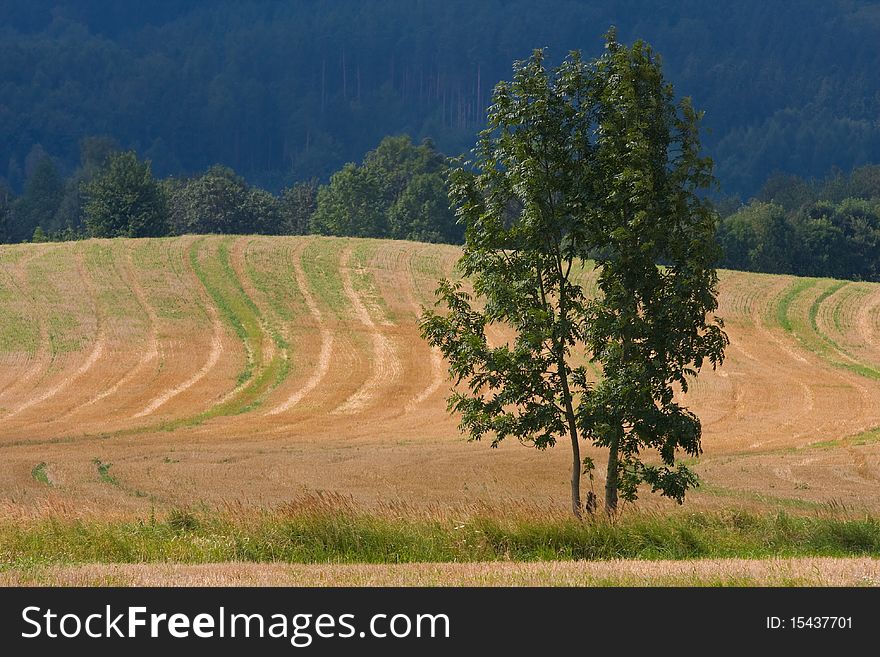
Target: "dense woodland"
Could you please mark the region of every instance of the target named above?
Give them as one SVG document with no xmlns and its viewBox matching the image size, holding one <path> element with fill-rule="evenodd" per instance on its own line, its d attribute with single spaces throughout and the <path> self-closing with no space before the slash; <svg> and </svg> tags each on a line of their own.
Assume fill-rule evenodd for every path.
<svg viewBox="0 0 880 657">
<path fill-rule="evenodd" d="M 824 178 L 807 180 L 793 175 L 775 174 L 767 180 L 757 195 L 746 205 L 735 206 L 728 201 L 719 205 L 719 209 L 727 214 L 720 221 L 719 238 L 725 255 L 723 265 L 732 269 L 876 281 L 880 281 L 880 166 L 870 165 L 855 169 L 848 176 L 837 170 Z"/>
<path fill-rule="evenodd" d="M 818 178 L 835 166 L 845 170 L 877 160 L 880 149 L 880 4 L 864 0 L 703 2 L 699 0 L 601 0 L 483 0 L 331 2 L 327 0 L 157 0 L 147 3 L 123 3 L 105 0 L 0 0 L 0 176 L 19 194 L 35 165 L 32 150 L 41 146 L 68 176 L 79 164 L 79 141 L 87 135 L 109 135 L 153 162 L 156 175 L 192 175 L 218 162 L 235 170 L 250 182 L 275 191 L 298 180 L 326 179 L 347 162 L 358 161 L 386 135 L 408 133 L 417 142 L 430 137 L 444 153 L 456 155 L 472 148 L 495 82 L 510 78 L 512 61 L 526 58 L 533 48 L 548 46 L 550 59 L 558 62 L 572 48 L 594 57 L 602 50 L 602 34 L 614 23 L 623 42 L 644 38 L 664 57 L 664 72 L 680 95 L 692 95 L 696 108 L 706 110 L 704 145 L 715 161 L 724 192 L 749 198 L 774 170 Z"/>
<path fill-rule="evenodd" d="M 206 0 L 163 0 L 135 5 L 104 0 L 0 0 L 0 241 L 193 232 L 328 233 L 457 242 L 462 237 L 445 200 L 447 157 L 468 152 L 482 126 L 495 82 L 510 77 L 512 63 L 542 45 L 556 61 L 574 47 L 598 55 L 605 29 L 616 23 L 622 41 L 643 38 L 663 55 L 666 77 L 704 111 L 703 147 L 715 159 L 725 267 L 878 280 L 878 173 L 869 163 L 880 161 L 880 5 L 868 1 L 704 3 L 690 0 L 575 2 L 505 0 L 426 2 L 376 0 L 369 2 Z M 113 219 L 114 198 L 124 188 L 139 190 L 128 202 L 142 206 L 123 224 Z"/>
</svg>

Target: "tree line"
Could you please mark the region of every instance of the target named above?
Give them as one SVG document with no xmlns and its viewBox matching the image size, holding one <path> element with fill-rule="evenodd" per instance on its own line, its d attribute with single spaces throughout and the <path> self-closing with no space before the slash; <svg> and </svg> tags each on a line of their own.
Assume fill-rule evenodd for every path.
<svg viewBox="0 0 880 657">
<path fill-rule="evenodd" d="M 722 266 L 740 270 L 874 281 L 880 281 L 880 165 L 865 165 L 845 174 L 837 170 L 823 179 L 807 180 L 798 176 L 778 173 L 769 177 L 758 194 L 745 205 L 725 201 L 719 204 L 724 215 L 719 224 L 719 239 L 724 252 Z"/>
<path fill-rule="evenodd" d="M 94 237 L 177 235 L 187 233 L 248 233 L 290 235 L 314 234 L 403 239 L 430 242 L 462 243 L 464 230 L 450 208 L 447 176 L 451 161 L 428 139 L 417 145 L 406 135 L 386 137 L 358 163 L 348 163 L 323 185 L 314 179 L 297 182 L 276 194 L 249 184 L 229 167 L 214 165 L 196 176 L 156 178 L 150 163 L 131 151 L 121 151 L 114 139 L 90 136 L 80 143 L 80 164 L 69 178 L 62 178 L 54 159 L 42 152 L 28 164 L 30 174 L 20 197 L 0 182 L 0 242 L 64 240 Z M 745 203 L 734 197 L 717 199 L 718 237 L 724 253 L 719 266 L 736 270 L 880 281 L 880 165 L 865 165 L 845 174 L 838 170 L 818 180 L 777 172 L 767 179 L 756 196 Z"/>
<path fill-rule="evenodd" d="M 53 159 L 43 152 L 35 161 L 21 196 L 16 198 L 8 187 L 0 187 L 0 242 L 66 240 L 90 237 L 152 237 L 193 233 L 301 235 L 311 233 L 330 235 L 405 239 L 433 242 L 461 242 L 462 234 L 448 203 L 446 176 L 450 162 L 428 139 L 416 146 L 408 135 L 388 136 L 358 164 L 349 162 L 323 186 L 314 179 L 297 182 L 276 194 L 249 184 L 229 167 L 214 165 L 196 176 L 156 178 L 149 160 L 142 159 L 133 151 L 121 151 L 111 138 L 91 137 L 82 141 L 80 163 L 71 177 L 63 180 Z"/>
</svg>

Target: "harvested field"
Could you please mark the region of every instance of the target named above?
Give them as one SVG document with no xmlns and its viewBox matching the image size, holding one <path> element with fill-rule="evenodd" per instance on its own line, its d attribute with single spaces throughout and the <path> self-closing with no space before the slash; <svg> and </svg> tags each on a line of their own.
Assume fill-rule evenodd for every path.
<svg viewBox="0 0 880 657">
<path fill-rule="evenodd" d="M 111 565 L 93 564 L 71 567 L 45 567 L 0 572 L 0 586 L 413 586 L 880 586 L 880 562 L 874 559 L 805 558 L 754 560 L 732 559 L 684 561 L 556 561 L 529 563 L 500 562 L 459 564 L 439 563 L 382 565 L 344 564 L 259 564 L 233 563 L 194 565 Z"/>
<path fill-rule="evenodd" d="M 438 277 L 451 274 L 458 248 L 405 242 L 311 237 L 188 237 L 0 246 L 0 512 L 8 516 L 50 514 L 144 516 L 154 510 L 201 506 L 272 507 L 317 491 L 340 493 L 368 510 L 394 500 L 425 510 L 479 503 L 502 508 L 526 501 L 546 507 L 567 507 L 568 454 L 563 445 L 543 453 L 512 443 L 495 450 L 463 440 L 445 408 L 446 379 L 442 360 L 419 337 L 416 321 L 422 305 L 430 304 Z M 688 499 L 696 510 L 735 506 L 758 509 L 880 511 L 880 285 L 721 271 L 720 311 L 732 342 L 723 368 L 703 373 L 684 400 L 703 420 L 705 453 L 694 465 L 706 483 Z M 639 507 L 663 510 L 670 505 L 646 495 Z M 591 286 L 595 275 L 588 265 L 582 272 L 584 286 Z M 587 449 L 601 471 L 602 452 Z M 505 331 L 492 330 L 492 342 L 505 340 Z"/>
</svg>

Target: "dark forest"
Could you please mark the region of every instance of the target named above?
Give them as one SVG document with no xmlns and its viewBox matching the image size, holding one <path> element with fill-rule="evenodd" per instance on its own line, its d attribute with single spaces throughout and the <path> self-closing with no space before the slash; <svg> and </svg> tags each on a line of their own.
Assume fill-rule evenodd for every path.
<svg viewBox="0 0 880 657">
<path fill-rule="evenodd" d="M 558 61 L 574 48 L 594 57 L 601 49 L 601 35 L 614 23 L 623 42 L 644 39 L 663 55 L 665 75 L 704 112 L 704 148 L 714 158 L 723 193 L 749 198 L 774 171 L 822 178 L 835 166 L 845 171 L 880 158 L 880 5 L 864 1 L 704 3 L 691 0 L 584 2 L 502 0 L 429 2 L 406 0 L 377 0 L 373 2 L 168 0 L 134 4 L 105 0 L 0 2 L 0 177 L 18 194 L 42 151 L 54 158 L 65 176 L 80 164 L 80 140 L 89 135 L 107 135 L 151 161 L 158 176 L 193 174 L 217 163 L 230 167 L 253 183 L 275 191 L 296 181 L 327 177 L 348 161 L 358 161 L 386 135 L 408 133 L 417 142 L 430 137 L 444 153 L 455 155 L 471 149 L 495 83 L 510 76 L 512 61 L 526 58 L 534 47 L 547 47 L 550 58 Z"/>
</svg>

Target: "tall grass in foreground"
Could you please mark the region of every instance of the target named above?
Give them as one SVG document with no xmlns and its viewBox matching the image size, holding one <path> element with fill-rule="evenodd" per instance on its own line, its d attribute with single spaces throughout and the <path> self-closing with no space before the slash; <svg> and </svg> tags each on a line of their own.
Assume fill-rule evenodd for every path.
<svg viewBox="0 0 880 657">
<path fill-rule="evenodd" d="M 757 558 L 776 556 L 880 556 L 880 520 L 868 516 L 858 519 L 784 514 L 761 515 L 740 511 L 662 514 L 627 514 L 613 522 L 603 519 L 582 522 L 575 519 L 476 515 L 458 521 L 444 517 L 372 515 L 346 508 L 316 505 L 263 512 L 194 514 L 177 510 L 162 518 L 127 521 L 46 518 L 15 522 L 0 522 L 0 568 L 45 564 L 108 563 L 202 563 L 223 562 L 372 563 L 512 561 L 638 559 Z"/>
</svg>

